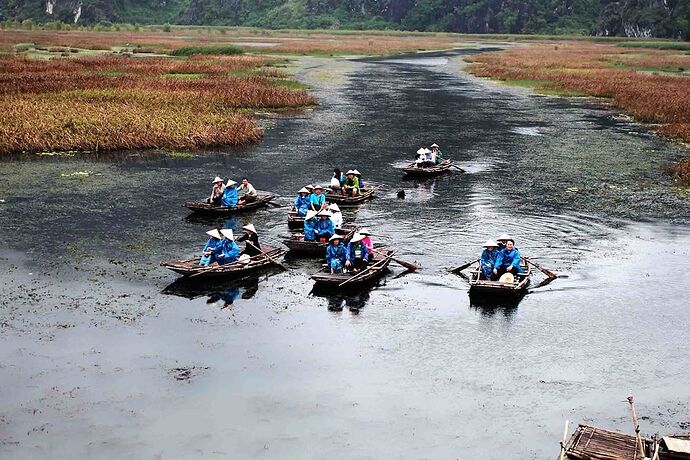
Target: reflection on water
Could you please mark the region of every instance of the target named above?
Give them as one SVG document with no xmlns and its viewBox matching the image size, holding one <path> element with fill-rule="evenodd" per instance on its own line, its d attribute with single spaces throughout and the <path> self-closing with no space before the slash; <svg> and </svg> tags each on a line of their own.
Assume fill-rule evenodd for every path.
<svg viewBox="0 0 690 460">
<path fill-rule="evenodd" d="M 226 281 L 220 280 L 198 280 L 187 278 L 181 278 L 168 285 L 162 292 L 168 295 L 172 295 L 185 298 L 192 300 L 203 297 L 207 297 L 206 303 L 209 304 L 221 303 L 223 308 L 231 307 L 238 298 L 245 300 L 252 299 L 259 289 L 259 281 L 267 279 L 270 274 L 265 274 L 261 277 L 254 275 L 240 279 Z"/>
</svg>

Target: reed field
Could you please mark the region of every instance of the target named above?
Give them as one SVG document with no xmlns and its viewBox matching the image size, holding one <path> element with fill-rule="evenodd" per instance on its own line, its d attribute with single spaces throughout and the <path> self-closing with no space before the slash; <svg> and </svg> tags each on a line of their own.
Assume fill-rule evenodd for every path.
<svg viewBox="0 0 690 460">
<path fill-rule="evenodd" d="M 112 55 L 43 59 L 33 59 L 24 55 L 8 54 L 0 57 L 0 153 L 55 151 L 88 151 L 151 148 L 196 148 L 219 145 L 241 145 L 258 141 L 263 133 L 251 118 L 253 110 L 295 109 L 316 104 L 316 100 L 304 91 L 285 88 L 282 82 L 285 77 L 278 69 L 261 67 L 271 63 L 268 59 L 257 56 L 195 56 L 182 60 L 167 58 L 140 58 Z"/>
<path fill-rule="evenodd" d="M 470 58 L 471 64 L 468 68 L 474 75 L 520 83 L 527 82 L 538 88 L 558 93 L 587 95 L 609 99 L 612 105 L 642 122 L 651 124 L 653 128 L 664 136 L 686 143 L 690 143 L 690 54 L 672 49 L 647 49 L 581 42 L 543 43 L 526 47 L 515 48 L 497 53 L 484 53 Z M 690 180 L 690 161 L 685 161 L 671 169 L 680 179 Z"/>
</svg>

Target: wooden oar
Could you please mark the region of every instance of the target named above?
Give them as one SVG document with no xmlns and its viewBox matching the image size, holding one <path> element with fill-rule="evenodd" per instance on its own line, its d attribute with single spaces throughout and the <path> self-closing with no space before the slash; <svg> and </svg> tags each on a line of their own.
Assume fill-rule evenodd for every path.
<svg viewBox="0 0 690 460">
<path fill-rule="evenodd" d="M 410 271 L 415 271 L 419 269 L 419 267 L 412 263 L 399 259 L 392 257 L 391 258 L 391 259 L 400 265 L 406 268 Z M 372 252 L 374 252 L 385 256 L 386 255 L 376 249 L 372 249 Z"/>
<path fill-rule="evenodd" d="M 567 437 L 569 425 L 569 421 L 567 420 L 566 419 L 565 426 L 565 427 L 561 444 L 561 450 L 559 458 L 559 460 L 565 460 L 566 456 L 566 449 Z"/>
<path fill-rule="evenodd" d="M 189 279 L 194 278 L 198 276 L 212 272 L 220 271 L 220 269 L 224 267 L 223 265 L 219 265 L 210 269 L 199 271 L 198 272 L 193 274 L 188 277 Z"/>
<path fill-rule="evenodd" d="M 275 203 L 269 200 L 269 201 L 264 202 L 267 204 L 277 208 L 281 208 L 284 207 L 284 206 L 278 203 Z"/>
<path fill-rule="evenodd" d="M 644 444 L 640 433 L 640 429 L 638 419 L 634 405 L 632 390 L 629 395 L 627 399 L 630 406 L 631 412 L 637 443 L 639 447 L 639 452 L 642 458 L 646 458 L 646 452 L 645 454 Z"/>
<path fill-rule="evenodd" d="M 449 167 L 455 168 L 462 172 L 465 172 L 465 170 L 454 164 L 453 164 Z"/>
<path fill-rule="evenodd" d="M 475 259 L 461 265 L 461 266 L 454 268 L 450 270 L 451 273 L 458 274 L 471 265 L 479 261 L 479 259 Z"/>
<path fill-rule="evenodd" d="M 529 259 L 526 259 L 527 263 L 531 264 L 532 265 L 536 268 L 543 272 L 546 276 L 552 279 L 555 279 L 559 276 L 554 273 Z"/>
<path fill-rule="evenodd" d="M 382 265 L 387 261 L 391 259 L 395 251 L 388 255 L 383 259 L 373 264 L 369 267 L 363 271 L 339 284 L 339 288 L 349 283 L 362 278 L 366 274 L 371 271 L 378 268 Z"/>
<path fill-rule="evenodd" d="M 264 256 L 267 258 L 272 262 L 281 268 L 286 271 L 289 270 L 283 264 L 279 262 L 263 251 L 251 242 L 251 241 L 247 240 L 245 244 L 248 244 L 255 249 L 259 250 L 262 253 L 260 254 Z"/>
</svg>

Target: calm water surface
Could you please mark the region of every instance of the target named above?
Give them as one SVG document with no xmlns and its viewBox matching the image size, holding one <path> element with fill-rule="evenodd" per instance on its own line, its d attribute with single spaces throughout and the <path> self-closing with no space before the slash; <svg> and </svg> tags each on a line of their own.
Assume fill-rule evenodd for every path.
<svg viewBox="0 0 690 460">
<path fill-rule="evenodd" d="M 321 107 L 289 119 L 265 118 L 266 136 L 262 144 L 242 151 L 141 153 L 98 156 L 33 156 L 0 162 L 0 281 L 0 457 L 9 458 L 385 458 L 542 459 L 555 457 L 565 419 L 632 432 L 624 399 L 633 388 L 646 435 L 690 429 L 690 312 L 687 292 L 690 236 L 690 197 L 662 173 L 663 167 L 685 154 L 609 111 L 585 102 L 535 96 L 471 77 L 462 71 L 461 53 L 353 61 L 304 58 L 294 72 L 312 87 Z M 251 215 L 211 222 L 190 218 L 180 202 L 207 194 L 212 176 L 249 177 L 257 188 L 277 192 L 285 204 L 304 183 L 328 181 L 332 167 L 360 169 L 367 184 L 382 186 L 379 198 L 344 216 L 374 231 L 376 241 L 397 247 L 400 256 L 423 266 L 423 271 L 399 277 L 400 268 L 374 289 L 343 298 L 310 295 L 316 261 L 288 259 L 289 272 L 265 274 L 243 282 L 194 291 L 169 288 L 176 276 L 158 267 L 161 260 L 192 255 L 203 246 L 206 230 L 215 224 L 236 228 L 253 221 L 265 242 L 278 242 L 288 233 L 285 210 L 270 208 Z M 518 304 L 493 307 L 471 304 L 465 283 L 445 270 L 479 255 L 481 242 L 504 231 L 514 235 L 521 250 L 564 277 L 533 291 Z M 417 148 L 434 142 L 467 171 L 426 182 L 402 181 L 400 169 Z"/>
</svg>

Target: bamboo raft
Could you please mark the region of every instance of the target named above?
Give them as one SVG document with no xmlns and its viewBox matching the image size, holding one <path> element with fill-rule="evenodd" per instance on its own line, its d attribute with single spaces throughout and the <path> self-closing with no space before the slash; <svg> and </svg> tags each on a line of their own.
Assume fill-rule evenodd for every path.
<svg viewBox="0 0 690 460">
<path fill-rule="evenodd" d="M 372 283 L 382 277 L 387 271 L 388 265 L 390 264 L 393 251 L 389 250 L 381 250 L 380 253 L 376 253 L 368 268 L 360 272 L 336 273 L 338 274 L 331 273 L 329 268 L 325 267 L 311 277 L 315 282 L 315 289 L 326 289 L 330 290 L 339 289 L 350 289 Z M 346 282 L 348 286 L 340 286 Z"/>
<path fill-rule="evenodd" d="M 329 242 L 309 241 L 304 240 L 304 235 L 293 235 L 292 238 L 284 240 L 283 244 L 288 247 L 291 255 L 324 257 L 328 243 Z M 336 233 L 343 237 L 343 242 L 346 243 L 350 240 L 356 231 L 356 227 L 346 227 L 341 229 L 336 229 Z"/>
<path fill-rule="evenodd" d="M 639 443 L 636 436 L 628 434 L 606 430 L 584 424 L 580 424 L 575 431 L 565 446 L 565 458 L 573 460 L 642 460 Z M 646 456 L 651 458 L 654 452 L 654 443 L 651 439 L 641 438 Z"/>
<path fill-rule="evenodd" d="M 289 229 L 300 229 L 304 228 L 304 217 L 297 216 L 297 212 L 293 206 L 288 213 L 287 223 Z"/>
<path fill-rule="evenodd" d="M 267 205 L 275 196 L 273 195 L 266 194 L 264 195 L 258 195 L 256 200 L 230 207 L 226 206 L 218 206 L 207 203 L 204 201 L 191 201 L 185 202 L 182 206 L 197 214 L 216 215 L 231 215 L 254 210 Z"/>
<path fill-rule="evenodd" d="M 355 196 L 349 196 L 335 193 L 331 190 L 326 190 L 326 200 L 330 203 L 335 203 L 341 206 L 347 207 L 348 206 L 355 206 L 360 204 L 368 200 L 373 199 L 376 189 L 377 188 L 366 188 L 360 189 L 359 195 Z"/>
<path fill-rule="evenodd" d="M 258 270 L 274 264 L 273 260 L 282 255 L 285 251 L 281 249 L 266 245 L 261 245 L 262 253 L 251 257 L 248 263 L 235 262 L 223 265 L 213 264 L 209 266 L 205 266 L 199 265 L 200 257 L 183 260 L 174 260 L 163 262 L 160 265 L 173 271 L 185 277 L 194 277 L 194 279 L 205 279 L 213 277 L 235 278 L 244 276 Z"/>
<path fill-rule="evenodd" d="M 470 286 L 469 291 L 470 295 L 498 297 L 517 297 L 524 294 L 530 282 L 531 270 L 531 265 L 527 263 L 523 257 L 521 260 L 521 267 L 525 273 L 516 275 L 514 283 L 503 283 L 503 282 L 481 279 L 481 269 L 479 264 L 471 271 L 468 281 Z"/>
<path fill-rule="evenodd" d="M 453 160 L 446 159 L 440 163 L 434 166 L 430 167 L 418 167 L 415 163 L 411 163 L 407 166 L 403 168 L 405 175 L 411 177 L 429 177 L 442 174 L 449 171 L 454 164 Z"/>
</svg>

